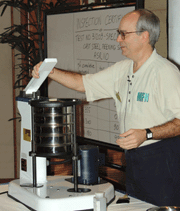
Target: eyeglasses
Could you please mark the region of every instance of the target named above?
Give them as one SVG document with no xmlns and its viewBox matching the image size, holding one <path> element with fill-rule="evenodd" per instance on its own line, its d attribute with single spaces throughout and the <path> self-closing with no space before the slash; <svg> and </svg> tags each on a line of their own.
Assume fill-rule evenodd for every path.
<svg viewBox="0 0 180 211">
<path fill-rule="evenodd" d="M 125 40 L 126 35 L 131 33 L 144 32 L 142 31 L 138 31 L 128 32 L 124 32 L 120 30 L 117 30 L 118 36 L 120 35 L 123 41 L 124 40 Z"/>
</svg>

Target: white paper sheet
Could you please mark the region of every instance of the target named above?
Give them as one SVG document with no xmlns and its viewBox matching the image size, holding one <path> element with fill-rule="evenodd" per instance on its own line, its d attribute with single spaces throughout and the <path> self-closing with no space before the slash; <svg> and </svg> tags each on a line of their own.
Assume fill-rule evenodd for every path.
<svg viewBox="0 0 180 211">
<path fill-rule="evenodd" d="M 31 93 L 36 92 L 45 80 L 49 74 L 56 64 L 57 63 L 57 59 L 55 58 L 48 58 L 44 60 L 39 69 L 39 77 L 38 79 L 34 78 L 32 78 L 24 90 L 26 93 L 27 94 L 33 94 Z"/>
</svg>

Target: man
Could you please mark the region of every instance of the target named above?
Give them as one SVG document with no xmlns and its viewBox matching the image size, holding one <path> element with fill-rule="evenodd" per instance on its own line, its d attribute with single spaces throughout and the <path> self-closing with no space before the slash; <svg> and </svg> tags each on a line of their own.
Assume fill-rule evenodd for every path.
<svg viewBox="0 0 180 211">
<path fill-rule="evenodd" d="M 87 100 L 92 101 L 104 98 L 112 97 L 115 101 L 120 124 L 120 137 L 116 142 L 121 148 L 125 149 L 127 166 L 126 175 L 126 187 L 127 193 L 138 198 L 160 206 L 180 206 L 179 198 L 180 194 L 180 157 L 179 153 L 180 145 L 180 77 L 179 70 L 171 63 L 156 53 L 154 46 L 159 37 L 160 29 L 158 17 L 148 10 L 140 10 L 136 10 L 125 15 L 120 22 L 117 41 L 120 45 L 122 50 L 122 54 L 128 58 L 128 60 L 121 61 L 103 71 L 95 74 L 81 75 L 74 73 L 60 70 L 55 67 L 49 75 L 50 78 L 72 89 L 86 93 Z M 40 63 L 34 67 L 32 74 L 36 79 L 38 76 L 38 70 Z"/>
</svg>

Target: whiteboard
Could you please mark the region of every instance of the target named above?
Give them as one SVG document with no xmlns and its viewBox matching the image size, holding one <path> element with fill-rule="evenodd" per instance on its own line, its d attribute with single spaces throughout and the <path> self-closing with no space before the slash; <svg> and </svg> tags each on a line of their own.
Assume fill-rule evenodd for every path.
<svg viewBox="0 0 180 211">
<path fill-rule="evenodd" d="M 48 14 L 46 18 L 46 35 L 47 39 L 45 44 L 47 49 L 47 57 L 52 58 L 57 58 L 58 61 L 56 67 L 65 70 L 70 70 L 84 74 L 91 73 L 95 73 L 100 71 L 123 59 L 119 43 L 116 42 L 117 36 L 117 31 L 121 18 L 127 13 L 135 9 L 135 6 L 131 6 L 125 7 L 103 9 L 59 14 Z M 115 104 L 113 99 L 107 99 L 95 102 L 91 102 L 85 105 L 84 106 L 84 137 L 111 144 L 116 145 L 116 140 L 119 135 L 119 124 L 117 117 Z M 62 86 L 56 82 L 51 81 L 48 86 L 48 93 L 49 97 L 68 98 L 74 98 L 85 99 L 85 94 L 74 91 Z"/>
</svg>

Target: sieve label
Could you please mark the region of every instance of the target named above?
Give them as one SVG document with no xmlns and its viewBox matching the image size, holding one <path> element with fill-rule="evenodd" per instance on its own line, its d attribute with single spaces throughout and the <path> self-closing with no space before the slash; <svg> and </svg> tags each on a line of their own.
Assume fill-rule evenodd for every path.
<svg viewBox="0 0 180 211">
<path fill-rule="evenodd" d="M 23 139 L 26 141 L 31 142 L 31 130 L 23 128 Z"/>
</svg>

